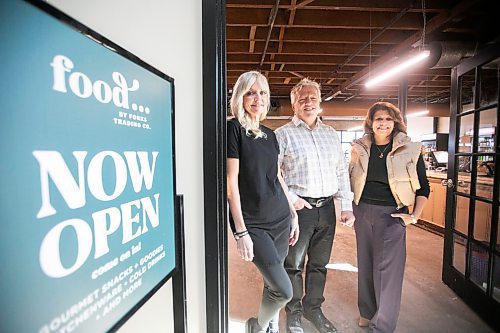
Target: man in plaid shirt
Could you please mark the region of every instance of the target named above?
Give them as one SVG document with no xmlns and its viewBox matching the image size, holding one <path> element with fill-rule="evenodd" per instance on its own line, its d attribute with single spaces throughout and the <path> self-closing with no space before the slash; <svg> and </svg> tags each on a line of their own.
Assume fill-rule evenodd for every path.
<svg viewBox="0 0 500 333">
<path fill-rule="evenodd" d="M 325 267 L 329 261 L 335 232 L 336 220 L 333 198 L 339 198 L 341 206 L 340 222 L 351 227 L 355 221 L 352 211 L 352 203 L 353 195 L 351 191 L 347 166 L 339 138 L 335 130 L 322 122 L 318 115 L 321 111 L 320 105 L 321 93 L 319 84 L 308 79 L 302 79 L 291 91 L 291 102 L 294 113 L 293 120 L 275 131 L 280 147 L 280 151 L 278 163 L 298 214 L 300 231 L 299 239 L 295 246 L 289 248 L 289 253 L 285 261 L 285 268 L 291 280 L 293 288 L 293 299 L 286 305 L 287 321 L 287 333 L 302 333 L 301 316 L 311 321 L 320 333 L 337 332 L 336 328 L 323 314 L 321 306 L 325 299 L 323 295 L 327 271 Z M 303 273 L 306 254 L 308 258 L 305 273 L 305 296 L 303 290 Z"/>
</svg>

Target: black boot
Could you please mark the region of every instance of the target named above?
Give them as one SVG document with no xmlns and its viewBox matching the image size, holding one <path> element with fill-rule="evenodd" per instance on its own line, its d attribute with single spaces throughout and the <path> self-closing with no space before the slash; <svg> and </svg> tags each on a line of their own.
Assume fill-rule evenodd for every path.
<svg viewBox="0 0 500 333">
<path fill-rule="evenodd" d="M 301 322 L 301 315 L 302 314 L 299 313 L 295 314 L 287 314 L 287 327 L 286 332 L 289 333 L 304 333 Z"/>
</svg>

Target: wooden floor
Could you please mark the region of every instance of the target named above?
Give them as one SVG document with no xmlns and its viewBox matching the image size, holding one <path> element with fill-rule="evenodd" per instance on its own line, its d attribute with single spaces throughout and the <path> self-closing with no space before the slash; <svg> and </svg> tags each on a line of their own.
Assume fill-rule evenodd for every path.
<svg viewBox="0 0 500 333">
<path fill-rule="evenodd" d="M 495 331 L 483 321 L 447 286 L 441 280 L 441 273 L 443 250 L 443 237 L 414 226 L 409 226 L 407 232 L 407 261 L 403 291 L 403 296 L 400 315 L 396 332 L 455 333 L 489 333 Z M 332 269 L 328 271 L 325 295 L 326 300 L 323 306 L 324 313 L 334 324 L 341 333 L 364 333 L 369 330 L 357 326 L 358 309 L 356 304 L 357 294 L 357 274 L 353 268 L 357 267 L 354 229 L 338 225 L 331 256 L 330 263 L 343 269 Z M 240 259 L 236 254 L 235 242 L 231 235 L 228 236 L 229 252 L 229 332 L 234 333 L 244 332 L 244 323 L 248 317 L 256 315 L 262 292 L 262 280 L 254 265 Z M 285 314 L 283 309 L 280 315 L 280 332 L 285 333 Z M 307 320 L 302 319 L 305 332 L 317 332 Z"/>
</svg>

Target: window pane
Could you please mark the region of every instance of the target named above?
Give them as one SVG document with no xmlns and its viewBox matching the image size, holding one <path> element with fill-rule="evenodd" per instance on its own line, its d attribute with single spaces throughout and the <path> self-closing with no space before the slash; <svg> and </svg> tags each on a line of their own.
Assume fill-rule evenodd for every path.
<svg viewBox="0 0 500 333">
<path fill-rule="evenodd" d="M 475 81 L 475 68 L 460 77 L 460 107 L 459 112 L 463 112 L 468 111 L 474 109 Z"/>
<path fill-rule="evenodd" d="M 469 234 L 468 233 L 469 217 L 469 198 L 464 197 L 456 195 L 456 201 L 455 224 L 455 230 L 460 232 L 465 235 Z"/>
<path fill-rule="evenodd" d="M 482 242 L 488 246 L 490 238 L 491 231 L 491 227 L 492 205 L 481 201 L 476 201 L 475 205 L 474 226 L 474 239 Z"/>
<path fill-rule="evenodd" d="M 483 176 L 492 177 L 494 173 L 494 160 L 495 156 L 493 154 L 489 155 L 479 155 L 477 159 L 478 172 L 478 176 Z"/>
<path fill-rule="evenodd" d="M 500 252 L 500 221 L 498 221 L 497 224 L 497 237 L 496 250 Z M 498 215 L 497 215 L 500 219 L 500 207 L 498 207 Z M 500 263 L 499 264 L 500 266 Z"/>
<path fill-rule="evenodd" d="M 471 262 L 470 267 L 470 280 L 473 282 L 485 291 L 486 291 L 487 287 L 488 268 L 488 264 L 489 256 L 487 249 L 483 248 L 483 247 L 473 243 L 472 246 Z"/>
<path fill-rule="evenodd" d="M 491 200 L 493 199 L 493 173 L 494 169 L 493 163 L 485 162 L 478 161 L 477 174 L 476 192 L 476 196 L 485 198 Z"/>
<path fill-rule="evenodd" d="M 466 250 L 467 240 L 463 237 L 459 235 L 455 234 L 454 233 L 454 237 L 453 260 L 453 266 L 460 272 L 464 275 L 465 275 L 465 266 Z"/>
<path fill-rule="evenodd" d="M 471 173 L 471 165 L 472 157 L 468 156 L 457 156 L 455 164 L 458 168 L 458 177 L 456 187 L 456 191 L 463 193 L 470 194 Z"/>
<path fill-rule="evenodd" d="M 493 298 L 497 300 L 497 302 L 500 302 L 500 256 L 495 254 L 494 258 L 495 260 L 494 264 L 493 285 L 494 286 L 493 291 Z"/>
<path fill-rule="evenodd" d="M 355 138 L 355 132 L 351 131 L 343 131 L 342 134 L 342 142 L 345 143 L 351 143 Z"/>
<path fill-rule="evenodd" d="M 465 116 L 457 118 L 460 123 L 459 132 L 458 153 L 472 153 L 473 134 L 474 118 L 474 114 L 470 114 Z"/>
<path fill-rule="evenodd" d="M 497 129 L 496 127 L 497 123 L 497 118 L 498 108 L 492 108 L 479 112 L 479 136 L 478 141 L 479 143 L 478 152 L 495 153 L 495 137 Z"/>
<path fill-rule="evenodd" d="M 349 143 L 341 143 L 342 149 L 343 152 L 346 159 L 346 161 L 348 164 L 350 160 L 351 150 L 351 144 Z"/>
<path fill-rule="evenodd" d="M 481 79 L 479 95 L 480 93 L 480 106 L 485 106 L 494 103 L 498 100 L 498 86 L 500 67 L 500 57 L 491 62 L 482 66 L 480 70 L 481 74 Z"/>
<path fill-rule="evenodd" d="M 362 131 L 358 131 L 354 133 L 356 133 L 356 139 L 361 138 L 365 133 Z"/>
<path fill-rule="evenodd" d="M 479 136 L 478 141 L 478 152 L 481 153 L 494 153 L 495 151 L 495 147 L 494 136 L 486 137 L 488 136 Z"/>
</svg>

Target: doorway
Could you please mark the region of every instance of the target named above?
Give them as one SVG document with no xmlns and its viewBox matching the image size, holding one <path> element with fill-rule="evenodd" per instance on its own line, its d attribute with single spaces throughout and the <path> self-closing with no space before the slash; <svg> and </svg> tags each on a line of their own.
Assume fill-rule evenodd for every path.
<svg viewBox="0 0 500 333">
<path fill-rule="evenodd" d="M 450 134 L 449 140 L 448 179 L 443 181 L 443 185 L 447 186 L 447 195 L 444 256 L 443 263 L 443 281 L 454 291 L 486 321 L 496 329 L 500 327 L 500 263 L 500 233 L 498 227 L 499 205 L 499 165 L 498 160 L 500 151 L 498 135 L 499 121 L 498 117 L 500 68 L 500 43 L 497 43 L 471 58 L 465 60 L 452 70 Z"/>
</svg>

